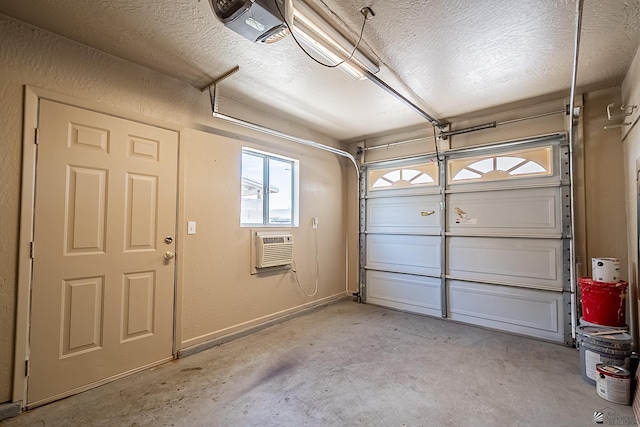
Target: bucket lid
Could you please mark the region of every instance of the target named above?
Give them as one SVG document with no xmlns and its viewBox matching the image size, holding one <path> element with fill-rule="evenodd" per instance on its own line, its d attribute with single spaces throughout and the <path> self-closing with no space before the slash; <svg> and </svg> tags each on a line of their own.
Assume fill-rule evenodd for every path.
<svg viewBox="0 0 640 427">
<path fill-rule="evenodd" d="M 579 340 L 579 345 L 580 349 L 589 350 L 596 352 L 600 354 L 604 354 L 608 355 L 612 357 L 621 358 L 628 358 L 632 353 L 632 345 L 609 347 L 611 346 L 597 345 L 602 343 L 597 344 L 586 340 Z"/>
<path fill-rule="evenodd" d="M 624 329 L 617 329 L 604 327 L 590 326 L 580 326 L 577 328 L 578 334 L 582 336 L 583 341 L 591 342 L 598 345 L 610 347 L 627 347 L 631 345 L 633 341 L 632 336 Z"/>
<path fill-rule="evenodd" d="M 629 328 L 628 325 L 622 326 L 612 326 L 604 325 L 592 322 L 589 322 L 584 319 L 584 317 L 580 317 L 578 326 L 591 326 L 595 327 L 611 329 L 616 330 L 627 330 L 627 332 Z"/>
<path fill-rule="evenodd" d="M 602 363 L 598 363 L 596 366 L 596 370 L 600 373 L 605 375 L 614 377 L 619 378 L 629 378 L 631 374 L 630 375 L 630 371 L 623 367 L 607 364 Z"/>
</svg>

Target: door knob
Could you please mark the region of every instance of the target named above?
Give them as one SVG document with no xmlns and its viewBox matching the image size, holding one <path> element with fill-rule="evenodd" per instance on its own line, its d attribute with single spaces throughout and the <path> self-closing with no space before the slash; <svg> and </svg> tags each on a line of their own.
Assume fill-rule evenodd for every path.
<svg viewBox="0 0 640 427">
<path fill-rule="evenodd" d="M 166 260 L 170 260 L 174 258 L 175 256 L 176 255 L 172 252 L 168 251 L 166 253 L 165 251 L 164 258 Z"/>
</svg>

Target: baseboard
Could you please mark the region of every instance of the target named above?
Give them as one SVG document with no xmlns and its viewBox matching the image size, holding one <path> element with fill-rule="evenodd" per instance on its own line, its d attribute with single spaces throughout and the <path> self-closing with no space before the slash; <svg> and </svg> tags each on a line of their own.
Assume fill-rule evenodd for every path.
<svg viewBox="0 0 640 427">
<path fill-rule="evenodd" d="M 333 304 L 352 299 L 351 295 L 345 295 L 328 301 L 324 301 L 316 305 L 302 309 L 298 311 L 284 315 L 245 329 L 207 341 L 182 349 L 177 351 L 177 358 L 182 358 L 187 357 L 234 340 L 246 336 L 250 335 L 267 328 L 313 312 Z"/>
</svg>

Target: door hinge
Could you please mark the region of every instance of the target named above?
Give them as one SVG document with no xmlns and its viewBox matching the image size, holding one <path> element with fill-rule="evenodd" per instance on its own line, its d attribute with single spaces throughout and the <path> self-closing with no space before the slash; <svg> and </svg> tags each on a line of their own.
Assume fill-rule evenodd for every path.
<svg viewBox="0 0 640 427">
<path fill-rule="evenodd" d="M 39 142 L 40 132 L 39 128 L 35 128 L 34 143 L 35 145 L 39 145 Z"/>
<path fill-rule="evenodd" d="M 35 258 L 35 245 L 33 241 L 31 242 L 30 243 L 30 258 L 33 259 Z"/>
<path fill-rule="evenodd" d="M 29 376 L 30 365 L 30 361 L 28 360 L 29 359 L 25 360 L 25 376 Z"/>
</svg>

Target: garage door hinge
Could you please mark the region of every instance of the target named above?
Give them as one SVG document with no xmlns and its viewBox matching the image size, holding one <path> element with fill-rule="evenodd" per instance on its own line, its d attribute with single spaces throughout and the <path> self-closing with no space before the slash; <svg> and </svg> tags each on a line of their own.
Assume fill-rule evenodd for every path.
<svg viewBox="0 0 640 427">
<path fill-rule="evenodd" d="M 30 243 L 30 258 L 33 259 L 35 258 L 35 246 L 33 241 L 31 242 Z"/>
<path fill-rule="evenodd" d="M 34 144 L 37 145 L 39 144 L 39 139 L 40 133 L 39 128 L 35 128 L 35 131 Z"/>
<path fill-rule="evenodd" d="M 25 360 L 25 376 L 29 377 L 30 361 L 28 360 L 29 359 Z"/>
</svg>

